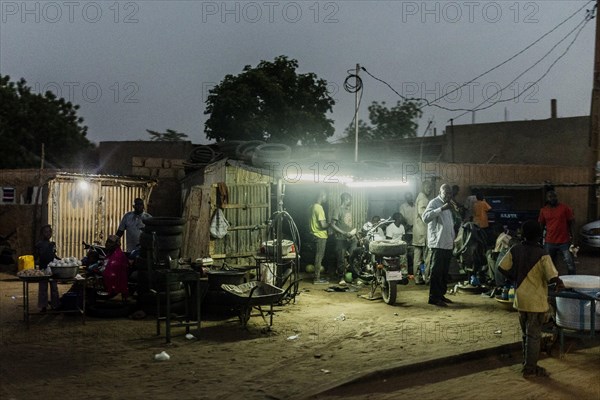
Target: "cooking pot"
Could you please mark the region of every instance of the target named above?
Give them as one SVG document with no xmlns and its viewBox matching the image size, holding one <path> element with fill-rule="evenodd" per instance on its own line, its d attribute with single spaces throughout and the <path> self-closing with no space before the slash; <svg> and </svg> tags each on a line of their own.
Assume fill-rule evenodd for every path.
<svg viewBox="0 0 600 400">
<path fill-rule="evenodd" d="M 214 290 L 218 291 L 222 290 L 221 287 L 222 284 L 228 284 L 237 285 L 245 283 L 245 272 L 233 270 L 210 270 L 207 274 L 208 276 L 209 290 Z"/>
</svg>

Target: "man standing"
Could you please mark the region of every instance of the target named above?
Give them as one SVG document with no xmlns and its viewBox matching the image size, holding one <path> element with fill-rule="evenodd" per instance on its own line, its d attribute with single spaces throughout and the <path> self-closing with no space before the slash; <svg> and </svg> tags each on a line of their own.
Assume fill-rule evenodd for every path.
<svg viewBox="0 0 600 400">
<path fill-rule="evenodd" d="M 428 262 L 424 271 L 424 275 L 421 278 L 419 269 L 421 264 L 425 262 L 427 249 L 426 242 L 427 227 L 422 218 L 424 212 L 429 202 L 429 198 L 432 193 L 432 183 L 429 181 L 423 181 L 421 190 L 417 197 L 415 204 L 416 214 L 414 221 L 412 244 L 414 249 L 413 258 L 413 269 L 415 284 L 420 284 L 429 282 L 430 272 L 430 263 Z"/>
<path fill-rule="evenodd" d="M 489 226 L 489 222 L 487 214 L 492 208 L 487 202 L 481 192 L 477 192 L 476 196 L 476 200 L 473 206 L 473 222 L 486 231 L 486 234 Z"/>
<path fill-rule="evenodd" d="M 516 284 L 514 307 L 518 310 L 520 325 L 522 330 L 523 350 L 524 359 L 522 373 L 524 377 L 549 376 L 545 369 L 537 365 L 540 350 L 541 330 L 549 305 L 547 300 L 548 294 L 548 283 L 556 283 L 556 291 L 561 290 L 564 286 L 551 259 L 539 243 L 542 235 L 541 226 L 535 221 L 531 220 L 525 222 L 522 226 L 523 243 L 513 246 L 510 250 L 501 260 L 499 264 L 499 270 Z"/>
<path fill-rule="evenodd" d="M 127 246 L 126 251 L 131 252 L 138 247 L 141 230 L 144 226 L 143 219 L 152 217 L 149 213 L 144 212 L 144 201 L 140 198 L 136 198 L 133 205 L 134 211 L 127 212 L 122 218 L 116 233 L 117 238 L 121 238 L 126 230 L 126 242 Z"/>
<path fill-rule="evenodd" d="M 337 259 L 336 272 L 340 280 L 339 285 L 345 285 L 346 283 L 344 279 L 345 265 L 345 256 L 347 251 L 351 255 L 356 247 L 356 240 L 355 235 L 351 232 L 353 229 L 353 223 L 351 209 L 351 196 L 347 193 L 341 193 L 341 205 L 333 214 L 332 220 L 330 226 L 335 233 Z"/>
<path fill-rule="evenodd" d="M 322 205 L 326 199 L 326 195 L 324 191 L 320 191 L 315 202 L 311 207 L 310 212 L 310 229 L 315 245 L 315 256 L 314 263 L 315 271 L 314 284 L 327 284 L 328 280 L 320 278 L 320 274 L 322 266 L 322 261 L 325 253 L 328 236 L 327 229 L 329 225 L 326 221 L 325 213 Z"/>
<path fill-rule="evenodd" d="M 429 300 L 429 304 L 435 305 L 439 307 L 447 307 L 447 303 L 453 303 L 445 295 L 447 289 L 449 268 L 452 255 L 453 244 L 455 237 L 453 214 L 451 210 L 456 207 L 452 204 L 452 189 L 447 183 L 440 186 L 440 195 L 430 201 L 423 215 L 423 220 L 427 225 L 427 235 L 428 245 L 432 253 L 431 258 L 431 270 Z"/>
<path fill-rule="evenodd" d="M 405 228 L 407 233 L 412 233 L 412 229 L 414 225 L 416 216 L 416 210 L 414 198 L 412 192 L 407 192 L 405 195 L 405 202 L 401 204 L 400 209 L 400 213 L 403 217 L 406 224 Z"/>
<path fill-rule="evenodd" d="M 546 232 L 544 243 L 544 247 L 552 259 L 555 265 L 557 265 L 557 258 L 558 252 L 561 252 L 568 269 L 568 274 L 575 275 L 576 273 L 575 265 L 569 249 L 571 242 L 574 238 L 572 230 L 574 219 L 574 215 L 572 209 L 565 204 L 559 203 L 557 195 L 554 190 L 549 190 L 546 195 L 546 204 L 540 211 L 538 221 Z"/>
</svg>

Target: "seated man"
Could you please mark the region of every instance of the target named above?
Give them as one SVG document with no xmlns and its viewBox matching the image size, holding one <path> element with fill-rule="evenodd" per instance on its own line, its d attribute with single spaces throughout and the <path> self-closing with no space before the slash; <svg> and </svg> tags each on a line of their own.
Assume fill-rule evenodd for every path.
<svg viewBox="0 0 600 400">
<path fill-rule="evenodd" d="M 392 217 L 394 221 L 387 226 L 385 234 L 386 238 L 394 240 L 402 240 L 405 233 L 405 228 L 403 224 L 403 218 L 400 213 L 394 213 Z"/>
<path fill-rule="evenodd" d="M 103 272 L 103 278 L 105 290 L 111 295 L 121 293 L 123 300 L 126 300 L 128 293 L 128 273 L 129 261 L 127 257 L 122 251 L 120 247 L 120 238 L 115 235 L 110 235 L 107 239 L 105 246 L 107 256 L 105 260 L 105 268 Z"/>
</svg>

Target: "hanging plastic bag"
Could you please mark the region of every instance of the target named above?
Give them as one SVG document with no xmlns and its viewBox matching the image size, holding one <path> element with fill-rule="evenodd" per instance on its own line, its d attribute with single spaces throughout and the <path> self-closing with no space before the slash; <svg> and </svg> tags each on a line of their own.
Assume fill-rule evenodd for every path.
<svg viewBox="0 0 600 400">
<path fill-rule="evenodd" d="M 230 225 L 226 219 L 224 214 L 221 208 L 218 208 L 215 213 L 212 219 L 210 229 L 210 233 L 213 238 L 222 239 L 227 233 L 228 229 Z"/>
</svg>

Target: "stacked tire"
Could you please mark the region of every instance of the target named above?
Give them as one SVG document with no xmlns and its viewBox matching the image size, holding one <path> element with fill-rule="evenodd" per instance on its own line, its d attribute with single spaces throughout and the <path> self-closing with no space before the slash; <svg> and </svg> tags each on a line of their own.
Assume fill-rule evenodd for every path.
<svg viewBox="0 0 600 400">
<path fill-rule="evenodd" d="M 246 161 L 251 161 L 257 147 L 265 144 L 265 142 L 257 140 L 253 140 L 251 141 L 246 141 L 239 144 L 236 149 L 236 159 Z"/>
<path fill-rule="evenodd" d="M 138 303 L 148 314 L 156 305 L 156 296 L 149 290 L 153 289 L 163 296 L 166 289 L 165 281 L 157 277 L 161 276 L 150 272 L 158 267 L 163 268 L 170 268 L 169 260 L 179 259 L 182 242 L 183 232 L 185 222 L 184 218 L 158 217 L 151 217 L 143 220 L 144 224 L 140 237 L 141 253 L 144 259 L 137 271 L 138 291 Z M 180 282 L 170 284 L 171 300 L 172 304 L 182 301 L 184 294 Z"/>
<path fill-rule="evenodd" d="M 145 255 L 150 251 L 153 255 L 155 251 L 158 259 L 154 262 L 165 262 L 169 259 L 175 259 L 179 258 L 185 221 L 183 218 L 165 217 L 151 217 L 143 220 L 145 225 L 140 236 L 140 245 Z"/>
<path fill-rule="evenodd" d="M 285 144 L 269 143 L 267 144 L 263 144 L 255 148 L 252 158 L 252 164 L 257 167 L 262 168 L 281 167 L 291 159 L 291 148 Z"/>
</svg>

